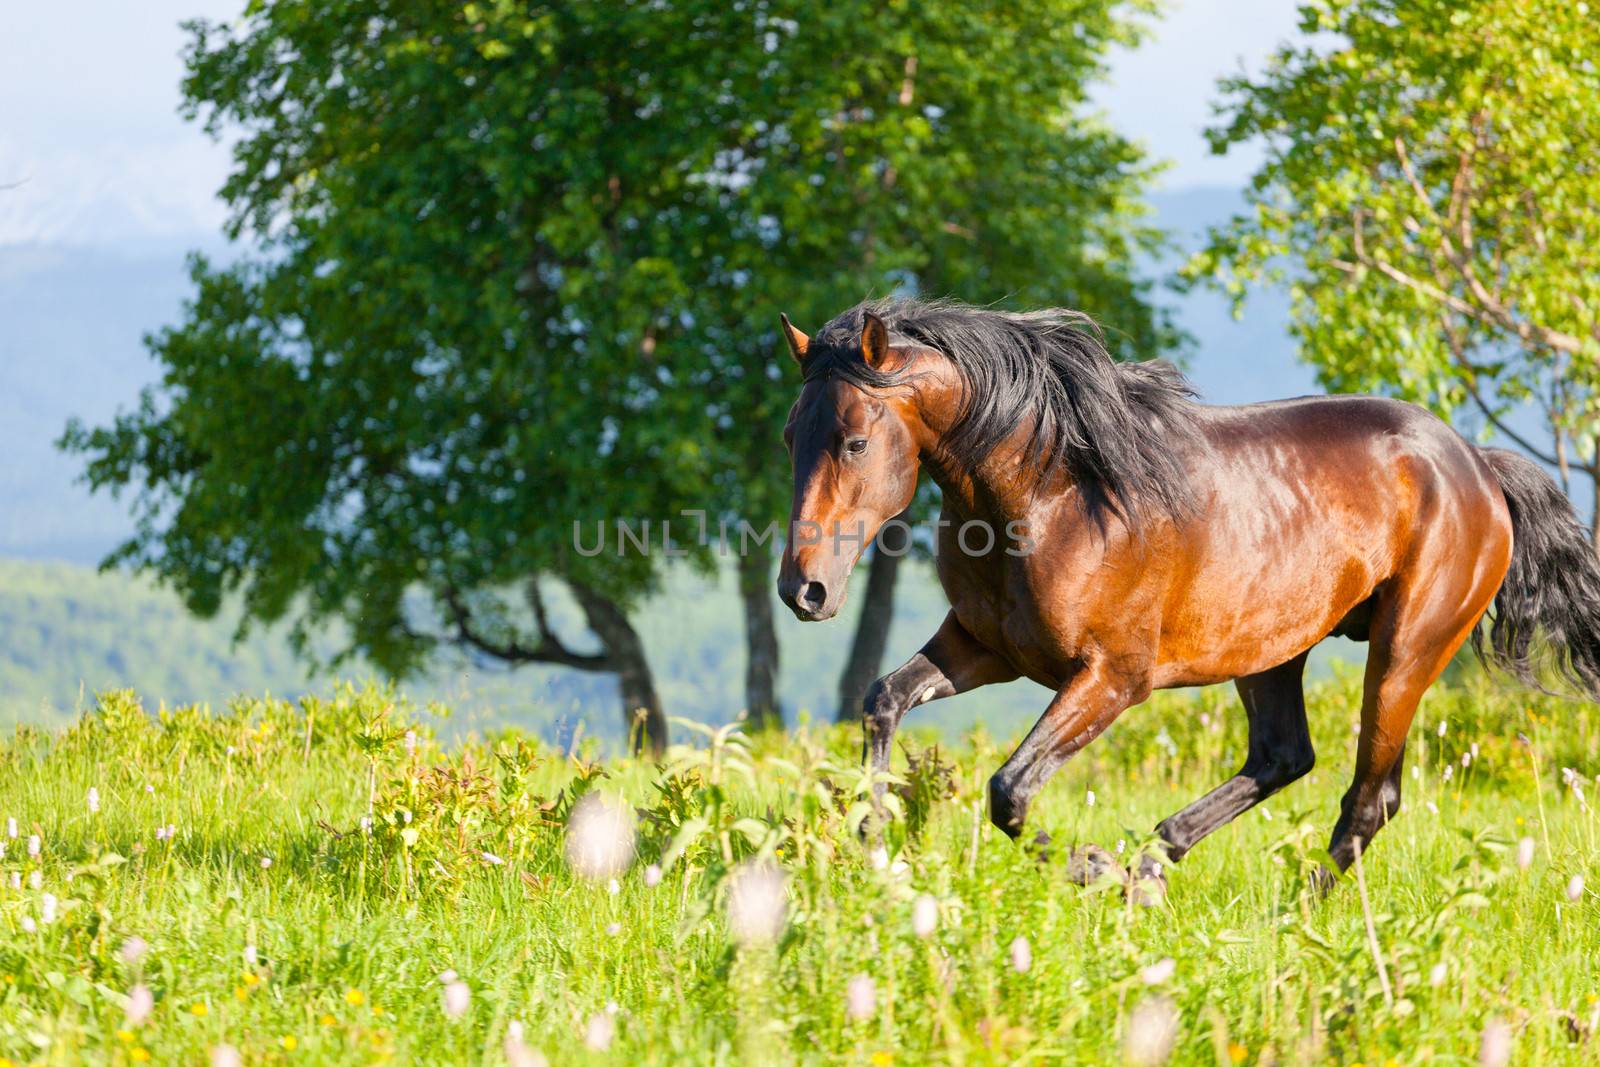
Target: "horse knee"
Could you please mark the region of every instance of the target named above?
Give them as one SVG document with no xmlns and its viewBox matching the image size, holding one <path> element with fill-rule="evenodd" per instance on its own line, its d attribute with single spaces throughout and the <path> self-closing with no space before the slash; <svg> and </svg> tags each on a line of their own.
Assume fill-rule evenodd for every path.
<svg viewBox="0 0 1600 1067">
<path fill-rule="evenodd" d="M 991 823 L 1014 839 L 1020 835 L 1026 816 L 1028 801 L 1015 786 L 1004 779 L 1002 772 L 998 772 L 989 779 L 989 815 Z"/>
<path fill-rule="evenodd" d="M 1386 780 L 1380 792 L 1379 803 L 1379 808 L 1381 815 L 1380 825 L 1391 820 L 1401 807 L 1402 797 L 1401 787 L 1397 776 Z"/>
</svg>

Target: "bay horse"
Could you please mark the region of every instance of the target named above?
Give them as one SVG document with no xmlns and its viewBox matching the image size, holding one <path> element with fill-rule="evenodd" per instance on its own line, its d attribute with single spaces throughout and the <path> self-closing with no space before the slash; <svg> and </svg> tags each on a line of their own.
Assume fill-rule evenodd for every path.
<svg viewBox="0 0 1600 1067">
<path fill-rule="evenodd" d="M 1068 759 L 1154 690 L 1235 681 L 1249 723 L 1248 753 L 1238 774 L 1156 827 L 1166 862 L 1177 862 L 1205 836 L 1311 770 L 1314 761 L 1301 682 L 1309 649 L 1331 634 L 1369 642 L 1354 779 L 1344 797 L 1328 852 L 1343 871 L 1399 808 L 1406 736 L 1420 698 L 1470 636 L 1481 657 L 1535 684 L 1547 662 L 1588 695 L 1600 698 L 1600 563 L 1567 498 L 1534 463 L 1510 452 L 1476 447 L 1421 406 L 1370 396 L 1324 396 L 1232 407 L 1202 405 L 1170 362 L 1114 363 L 1089 317 L 1059 308 L 1021 313 L 895 298 L 851 307 L 809 338 L 782 317 L 783 332 L 804 379 L 784 432 L 794 477 L 791 525 L 777 583 L 781 598 L 802 621 L 825 621 L 840 610 L 850 570 L 886 520 L 910 505 L 923 466 L 943 492 L 936 567 L 951 610 L 921 651 L 871 687 L 863 709 L 866 760 L 887 772 L 895 729 L 914 705 L 1025 676 L 1054 691 L 1040 719 L 989 782 L 989 819 L 1012 838 L 1020 835 L 1031 800 Z M 1146 856 L 1135 874 L 1164 882 L 1163 860 Z"/>
</svg>

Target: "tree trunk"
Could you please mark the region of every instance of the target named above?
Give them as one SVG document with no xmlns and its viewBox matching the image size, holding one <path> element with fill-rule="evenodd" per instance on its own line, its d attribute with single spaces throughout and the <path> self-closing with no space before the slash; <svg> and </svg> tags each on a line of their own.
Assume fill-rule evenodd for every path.
<svg viewBox="0 0 1600 1067">
<path fill-rule="evenodd" d="M 622 609 L 614 600 L 581 583 L 568 582 L 591 630 L 599 637 L 619 683 L 624 721 L 631 750 L 636 754 L 647 753 L 657 760 L 664 755 L 668 737 L 667 725 L 653 681 L 653 677 L 640 637 Z"/>
<path fill-rule="evenodd" d="M 776 696 L 779 650 L 772 608 L 771 555 L 766 546 L 758 546 L 753 550 L 738 557 L 738 579 L 741 598 L 743 602 L 747 653 L 746 686 L 746 705 L 751 729 L 781 728 L 783 724 Z"/>
<path fill-rule="evenodd" d="M 1591 518 L 1591 541 L 1597 556 L 1600 557 L 1600 468 L 1591 472 L 1591 482 L 1593 489 L 1593 504 Z"/>
<path fill-rule="evenodd" d="M 866 691 L 880 674 L 893 612 L 894 591 L 901 559 L 909 548 L 909 530 L 904 524 L 904 516 L 898 516 L 899 522 L 888 523 L 878 536 L 870 564 L 864 600 L 847 662 L 840 676 L 836 722 L 855 722 L 861 719 Z"/>
</svg>

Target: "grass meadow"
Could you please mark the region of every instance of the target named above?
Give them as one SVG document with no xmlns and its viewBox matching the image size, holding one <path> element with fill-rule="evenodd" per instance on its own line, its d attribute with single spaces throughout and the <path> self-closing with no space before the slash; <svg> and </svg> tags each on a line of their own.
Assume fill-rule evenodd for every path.
<svg viewBox="0 0 1600 1067">
<path fill-rule="evenodd" d="M 1140 907 L 1111 879 L 1084 889 L 1070 883 L 1063 848 L 1041 858 L 988 826 L 983 787 L 1013 740 L 975 733 L 942 747 L 908 727 L 885 817 L 873 820 L 855 732 L 817 725 L 755 739 L 680 723 L 666 764 L 559 753 L 511 731 L 440 745 L 437 714 L 371 688 L 291 703 L 242 699 L 223 709 L 145 709 L 128 693 L 108 693 L 62 732 L 20 727 L 0 744 L 0 819 L 8 820 L 0 869 L 0 1064 L 365 1062 L 575 1064 L 1401 1063 L 1593 1062 L 1600 1011 L 1600 903 L 1581 879 L 1600 882 L 1590 775 L 1600 763 L 1600 708 L 1472 682 L 1430 693 L 1410 736 L 1404 808 L 1352 876 L 1322 900 L 1306 889 L 1350 775 L 1359 678 L 1316 684 L 1310 701 L 1320 763 L 1311 775 L 1214 835 L 1172 872 L 1165 902 Z M 1161 696 L 1129 714 L 1059 775 L 1036 804 L 1029 827 L 1133 856 L 1157 821 L 1231 775 L 1243 758 L 1245 728 L 1231 689 Z M 860 842 L 863 817 L 882 843 Z"/>
</svg>

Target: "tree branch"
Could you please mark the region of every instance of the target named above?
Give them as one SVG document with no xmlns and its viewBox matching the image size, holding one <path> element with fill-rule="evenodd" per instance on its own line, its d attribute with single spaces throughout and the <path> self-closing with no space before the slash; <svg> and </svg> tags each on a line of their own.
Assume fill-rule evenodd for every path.
<svg viewBox="0 0 1600 1067">
<path fill-rule="evenodd" d="M 442 595 L 456 632 L 455 642 L 511 664 L 546 663 L 592 672 L 606 672 L 614 669 L 611 657 L 605 654 L 590 654 L 576 653 L 566 648 L 549 629 L 541 601 L 535 611 L 540 636 L 539 645 L 528 646 L 514 639 L 497 641 L 477 631 L 472 627 L 470 614 L 455 587 L 447 587 Z M 538 594 L 530 592 L 530 605 Z"/>
</svg>

